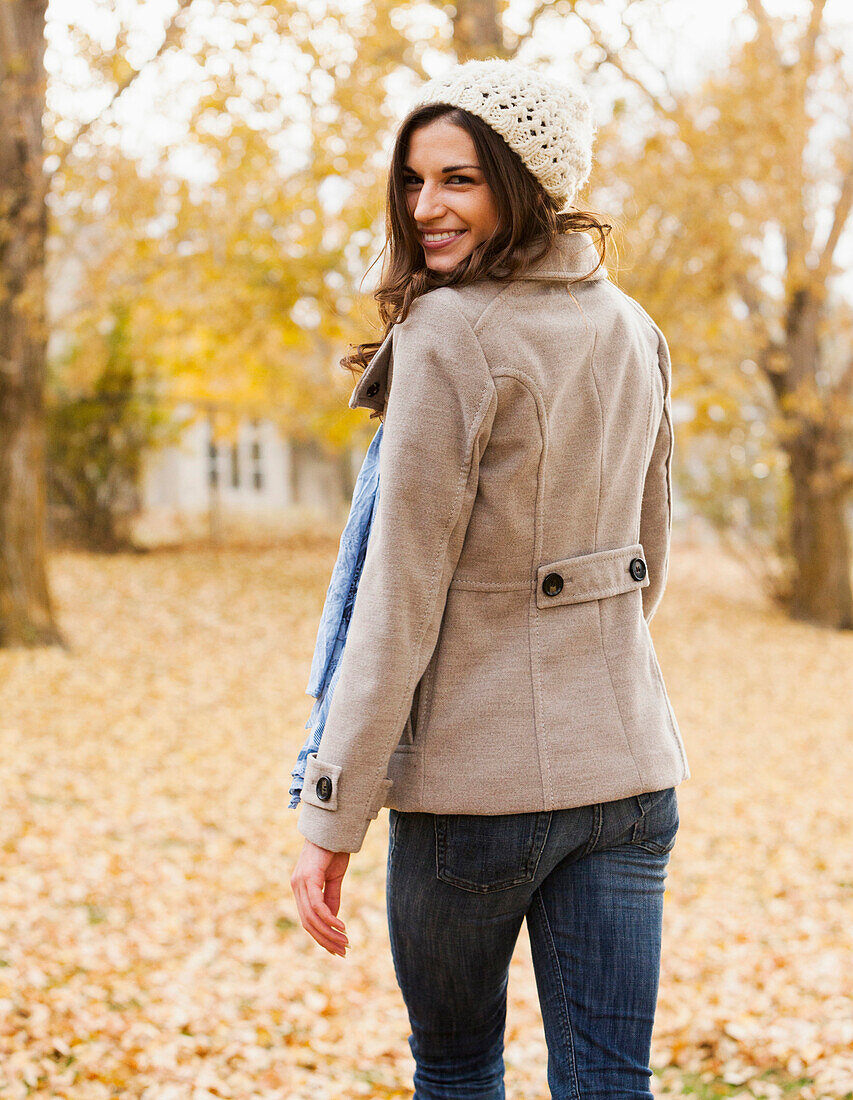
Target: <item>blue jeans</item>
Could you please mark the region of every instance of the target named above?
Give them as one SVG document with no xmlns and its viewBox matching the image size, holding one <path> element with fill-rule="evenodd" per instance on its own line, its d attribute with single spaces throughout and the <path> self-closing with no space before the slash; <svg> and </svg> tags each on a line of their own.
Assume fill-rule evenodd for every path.
<svg viewBox="0 0 853 1100">
<path fill-rule="evenodd" d="M 675 787 L 609 802 L 561 810 L 490 816 L 389 812 L 387 908 L 393 962 L 413 1032 L 408 1039 L 415 1061 L 415 1100 L 504 1100 L 503 1051 L 509 964 L 522 923 L 526 919 L 548 1050 L 548 1082 L 554 1100 L 651 1100 L 649 1057 L 659 978 L 664 882 L 679 823 Z"/>
</svg>

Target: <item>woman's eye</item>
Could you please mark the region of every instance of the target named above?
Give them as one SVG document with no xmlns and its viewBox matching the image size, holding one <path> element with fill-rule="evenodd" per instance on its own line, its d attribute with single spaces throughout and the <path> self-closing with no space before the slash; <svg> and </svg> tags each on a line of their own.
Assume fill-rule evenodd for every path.
<svg viewBox="0 0 853 1100">
<path fill-rule="evenodd" d="M 455 180 L 465 183 L 469 183 L 473 182 L 471 178 L 463 175 L 455 175 L 448 178 L 447 182 L 449 183 Z M 418 185 L 422 182 L 418 177 L 409 176 L 404 178 L 404 186 L 409 186 Z"/>
</svg>

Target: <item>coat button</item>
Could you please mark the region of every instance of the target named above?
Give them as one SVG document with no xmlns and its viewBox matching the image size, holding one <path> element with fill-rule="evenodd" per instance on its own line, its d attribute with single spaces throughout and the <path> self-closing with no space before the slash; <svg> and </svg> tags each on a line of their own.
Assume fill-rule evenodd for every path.
<svg viewBox="0 0 853 1100">
<path fill-rule="evenodd" d="M 326 801 L 330 800 L 332 793 L 332 782 L 330 778 L 324 775 L 319 778 L 316 784 L 316 793 L 318 798 L 322 801 Z"/>
<path fill-rule="evenodd" d="M 371 397 L 375 396 L 379 390 L 379 382 L 375 382 L 366 388 L 365 392 L 366 396 Z"/>
<path fill-rule="evenodd" d="M 633 578 L 638 581 L 642 581 L 645 577 L 647 572 L 646 565 L 642 558 L 637 557 L 637 558 L 632 559 L 629 565 L 629 570 Z"/>
<path fill-rule="evenodd" d="M 558 573 L 549 573 L 544 578 L 542 584 L 543 593 L 548 596 L 555 596 L 559 594 L 563 587 L 563 577 Z"/>
</svg>

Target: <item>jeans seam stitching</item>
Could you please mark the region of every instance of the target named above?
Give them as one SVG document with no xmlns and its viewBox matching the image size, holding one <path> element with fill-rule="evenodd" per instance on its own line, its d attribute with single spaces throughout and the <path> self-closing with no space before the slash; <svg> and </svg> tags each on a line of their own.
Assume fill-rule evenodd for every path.
<svg viewBox="0 0 853 1100">
<path fill-rule="evenodd" d="M 654 854 L 665 854 L 672 850 L 671 848 L 666 848 L 651 841 L 642 840 L 635 842 L 635 846 L 641 848 Z"/>
<path fill-rule="evenodd" d="M 545 811 L 547 816 L 538 818 L 537 827 L 537 852 L 532 871 L 531 878 L 527 881 L 532 881 L 536 876 L 541 858 L 546 846 L 553 815 L 553 811 Z M 538 840 L 538 834 L 541 830 L 544 823 L 544 835 L 540 844 Z"/>
<path fill-rule="evenodd" d="M 585 856 L 591 853 L 597 844 L 601 835 L 603 820 L 603 816 L 601 808 L 601 804 L 595 804 L 593 818 L 593 827 L 590 840 L 582 855 Z"/>
<path fill-rule="evenodd" d="M 553 934 L 540 887 L 536 892 L 537 902 L 541 910 L 543 920 L 551 950 L 550 953 L 559 982 L 562 1006 L 561 1021 L 563 1026 L 564 1038 L 571 1062 L 571 1072 L 576 1098 L 580 1100 L 580 1094 L 570 1015 L 563 976 Z"/>
<path fill-rule="evenodd" d="M 631 843 L 636 846 L 655 854 L 667 854 L 673 850 L 676 838 L 666 847 L 647 835 L 648 829 L 647 817 L 649 810 L 645 809 L 640 819 L 634 826 Z M 659 799 L 651 805 L 656 806 L 661 800 Z"/>
</svg>

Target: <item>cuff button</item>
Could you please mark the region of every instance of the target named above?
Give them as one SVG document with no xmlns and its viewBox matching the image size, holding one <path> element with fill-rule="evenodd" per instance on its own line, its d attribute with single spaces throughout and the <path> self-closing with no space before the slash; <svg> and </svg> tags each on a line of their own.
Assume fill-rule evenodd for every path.
<svg viewBox="0 0 853 1100">
<path fill-rule="evenodd" d="M 332 780 L 327 776 L 321 776 L 318 780 L 315 788 L 317 796 L 321 801 L 326 801 L 330 800 L 332 793 Z"/>
<path fill-rule="evenodd" d="M 371 397 L 375 396 L 379 390 L 379 382 L 374 382 L 366 388 L 365 392 L 366 396 Z"/>
<path fill-rule="evenodd" d="M 629 567 L 629 570 L 633 578 L 638 581 L 642 581 L 646 575 L 646 565 L 642 558 L 637 557 L 631 560 Z"/>
</svg>

